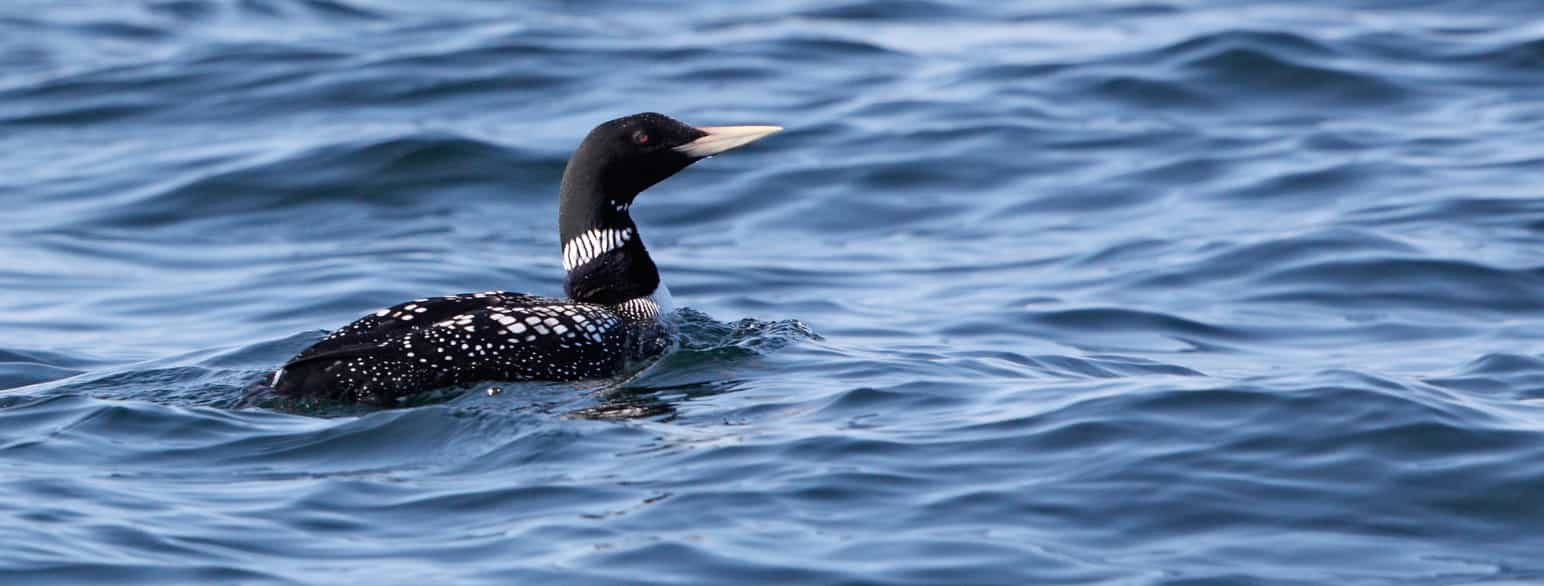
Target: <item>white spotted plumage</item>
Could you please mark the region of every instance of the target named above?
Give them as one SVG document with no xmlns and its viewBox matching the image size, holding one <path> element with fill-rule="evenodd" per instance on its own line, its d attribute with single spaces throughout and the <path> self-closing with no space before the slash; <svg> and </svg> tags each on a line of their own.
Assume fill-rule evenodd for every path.
<svg viewBox="0 0 1544 586">
<path fill-rule="evenodd" d="M 274 373 L 269 384 L 288 383 L 287 370 L 298 367 L 306 370 L 301 379 L 314 376 L 319 367 L 337 390 L 362 398 L 372 394 L 399 395 L 410 390 L 481 380 L 571 380 L 613 375 L 629 356 L 630 327 L 616 307 L 527 296 L 503 295 L 486 299 L 469 295 L 427 302 L 413 308 L 393 307 L 385 316 L 371 315 L 342 330 L 355 339 L 344 344 L 374 343 L 372 351 L 334 356 L 317 363 L 305 363 L 305 355 Z M 374 338 L 375 324 L 401 320 L 395 315 L 405 310 L 410 314 L 423 307 L 438 320 Z M 442 310 L 458 306 L 468 311 L 449 313 Z"/>
<path fill-rule="evenodd" d="M 324 379 L 331 390 L 359 398 L 400 396 L 411 391 L 481 380 L 572 380 L 610 376 L 621 370 L 628 359 L 656 354 L 665 348 L 665 330 L 652 326 L 670 312 L 670 293 L 662 284 L 652 294 L 610 306 L 499 292 L 470 294 L 410 302 L 376 311 L 328 336 L 314 350 L 320 353 L 313 361 L 307 352 L 274 373 L 269 382 L 273 387 L 302 388 Z M 603 247 L 617 241 L 595 240 Z M 341 347 L 342 354 L 327 354 Z"/>
</svg>

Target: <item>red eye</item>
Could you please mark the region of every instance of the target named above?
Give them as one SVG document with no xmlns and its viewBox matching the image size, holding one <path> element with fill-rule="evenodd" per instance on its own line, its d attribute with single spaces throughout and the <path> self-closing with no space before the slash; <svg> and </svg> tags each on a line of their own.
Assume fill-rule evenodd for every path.
<svg viewBox="0 0 1544 586">
<path fill-rule="evenodd" d="M 632 138 L 635 144 L 644 145 L 649 143 L 652 137 L 645 131 L 640 130 L 634 133 Z"/>
</svg>

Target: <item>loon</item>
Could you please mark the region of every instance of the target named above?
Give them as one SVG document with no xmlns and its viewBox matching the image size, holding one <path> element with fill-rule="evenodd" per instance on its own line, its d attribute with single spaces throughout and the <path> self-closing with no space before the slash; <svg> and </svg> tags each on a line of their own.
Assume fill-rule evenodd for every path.
<svg viewBox="0 0 1544 586">
<path fill-rule="evenodd" d="M 662 353 L 674 343 L 668 316 L 673 309 L 669 293 L 645 247 L 629 211 L 637 194 L 697 161 L 733 149 L 783 129 L 777 126 L 692 126 L 657 113 L 643 113 L 604 122 L 590 132 L 569 159 L 560 184 L 559 220 L 565 299 L 496 291 L 417 299 L 373 312 L 335 331 L 286 362 L 265 383 L 277 395 L 375 403 L 383 403 L 431 389 L 483 381 L 545 380 L 568 381 L 608 377 L 624 372 L 628 363 Z"/>
</svg>

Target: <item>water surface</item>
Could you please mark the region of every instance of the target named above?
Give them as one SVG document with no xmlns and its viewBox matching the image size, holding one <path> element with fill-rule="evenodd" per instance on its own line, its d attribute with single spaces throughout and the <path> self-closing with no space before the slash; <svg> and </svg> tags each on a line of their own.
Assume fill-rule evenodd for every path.
<svg viewBox="0 0 1544 586">
<path fill-rule="evenodd" d="M 376 0 L 173 0 L 111 3 L 20 1 L 0 10 L 0 579 L 6 583 L 668 583 L 1519 584 L 1544 580 L 1544 90 L 1544 25 L 1535 2 L 975 2 L 551 3 L 439 2 L 418 9 Z M 394 410 L 242 406 L 241 387 L 333 328 L 376 308 L 424 296 L 493 289 L 561 294 L 555 189 L 568 153 L 596 122 L 652 109 L 698 124 L 779 123 L 789 131 L 694 167 L 643 195 L 633 211 L 683 313 L 683 350 L 627 384 L 504 385 Z"/>
</svg>

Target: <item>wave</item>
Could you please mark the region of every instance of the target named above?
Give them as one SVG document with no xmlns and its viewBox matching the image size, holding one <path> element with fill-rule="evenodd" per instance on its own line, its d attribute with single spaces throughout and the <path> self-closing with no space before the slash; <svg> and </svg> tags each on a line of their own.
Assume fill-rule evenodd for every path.
<svg viewBox="0 0 1544 586">
<path fill-rule="evenodd" d="M 1543 491 L 1541 424 L 1544 207 L 1536 195 L 1540 37 L 1533 3 L 1456 1 L 1355 6 L 1159 2 L 975 4 L 934 0 L 669 6 L 656 3 L 510 4 L 464 1 L 408 6 L 373 0 L 171 0 L 129 5 L 0 4 L 0 204 L 0 455 L 0 581 L 311 582 L 346 571 L 363 581 L 519 583 L 556 580 L 954 583 L 1345 582 L 1348 575 L 1373 583 L 1537 582 L 1544 520 L 1530 503 Z M 701 164 L 648 192 L 633 210 L 664 277 L 684 304 L 679 349 L 631 378 L 570 384 L 490 383 L 446 391 L 395 409 L 248 403 L 242 390 L 331 327 L 400 299 L 496 288 L 560 294 L 554 195 L 569 149 L 597 121 L 651 109 L 700 123 L 779 122 L 787 133 Z"/>
<path fill-rule="evenodd" d="M 949 18 L 971 14 L 962 8 L 945 3 L 922 0 L 905 0 L 894 2 L 867 0 L 838 2 L 833 5 L 802 11 L 797 16 L 810 18 L 861 21 L 880 21 L 893 22 L 899 20 Z"/>
<path fill-rule="evenodd" d="M 1470 394 L 1508 402 L 1521 401 L 1536 401 L 1544 398 L 1544 355 L 1530 355 L 1506 353 L 1488 353 L 1468 362 L 1451 373 L 1434 376 L 1423 379 L 1429 384 Z"/>
<path fill-rule="evenodd" d="M 1470 261 L 1423 259 L 1373 259 L 1365 260 L 1322 261 L 1271 271 L 1255 280 L 1254 292 L 1246 297 L 1254 301 L 1305 301 L 1341 307 L 1370 309 L 1395 304 L 1407 308 L 1423 308 L 1448 312 L 1458 311 L 1526 315 L 1544 309 L 1544 267 L 1528 269 L 1501 269 Z"/>
<path fill-rule="evenodd" d="M 435 197 L 517 199 L 521 196 L 551 198 L 565 161 L 554 157 L 540 156 L 474 139 L 440 133 L 423 134 L 327 144 L 289 153 L 277 159 L 241 162 L 218 171 L 197 172 L 193 178 L 170 181 L 168 185 L 127 203 L 101 210 L 97 224 L 117 228 L 146 228 L 205 218 L 227 218 L 299 208 L 312 208 L 344 203 L 386 207 L 410 207 Z"/>
</svg>

